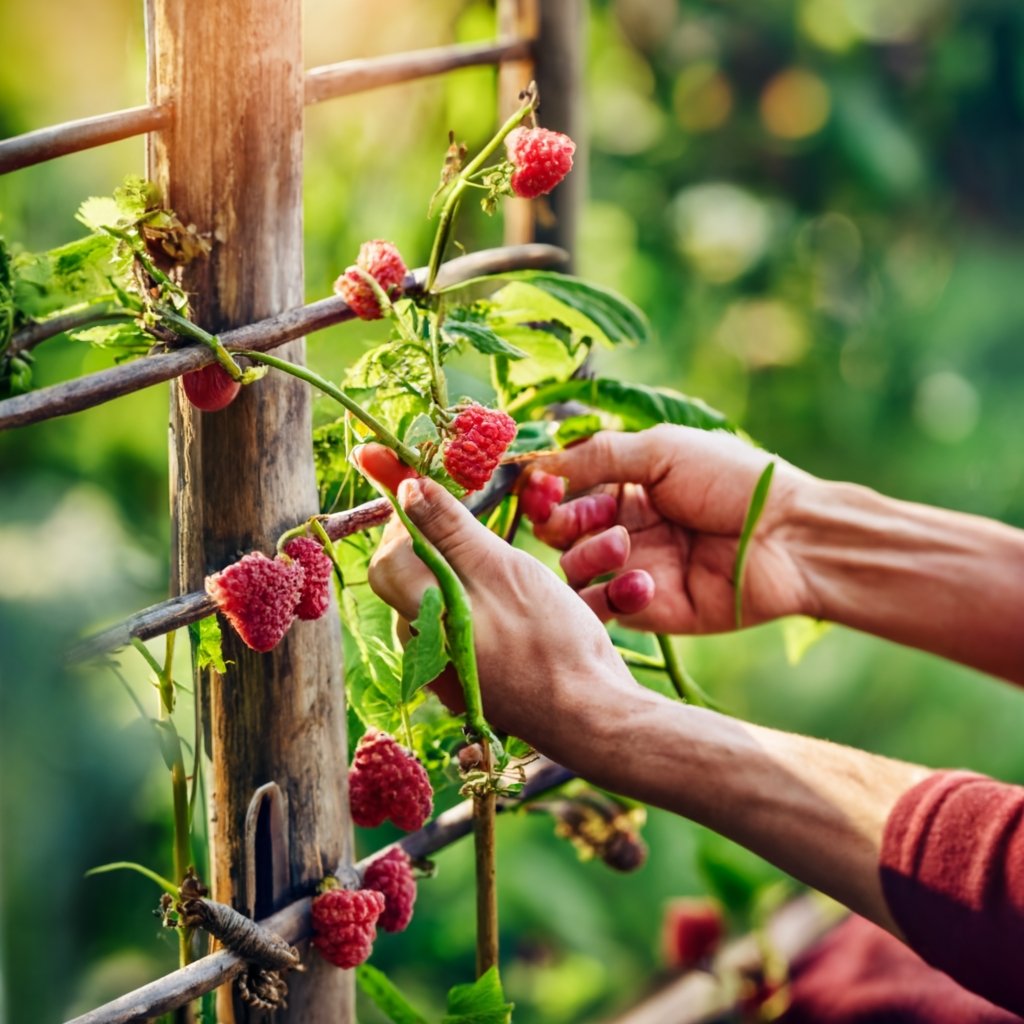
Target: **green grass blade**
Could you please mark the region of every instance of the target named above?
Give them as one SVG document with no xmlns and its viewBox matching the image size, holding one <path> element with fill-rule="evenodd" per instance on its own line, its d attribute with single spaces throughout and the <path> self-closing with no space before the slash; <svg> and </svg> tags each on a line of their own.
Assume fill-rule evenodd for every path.
<svg viewBox="0 0 1024 1024">
<path fill-rule="evenodd" d="M 765 506 L 774 472 L 775 462 L 770 462 L 762 472 L 752 494 L 741 533 L 737 550 L 733 573 L 735 597 L 735 624 L 737 629 L 742 628 L 742 596 L 743 578 L 750 541 Z"/>
</svg>

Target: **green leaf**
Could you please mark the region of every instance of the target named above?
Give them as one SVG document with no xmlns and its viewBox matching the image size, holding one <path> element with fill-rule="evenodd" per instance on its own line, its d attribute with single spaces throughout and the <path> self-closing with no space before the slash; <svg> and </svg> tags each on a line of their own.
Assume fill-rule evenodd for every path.
<svg viewBox="0 0 1024 1024">
<path fill-rule="evenodd" d="M 805 616 L 789 616 L 782 620 L 783 638 L 787 661 L 792 666 L 797 665 L 811 647 L 819 641 L 832 627 L 832 623 Z"/>
<path fill-rule="evenodd" d="M 742 627 L 742 594 L 743 578 L 750 540 L 762 513 L 768 496 L 775 466 L 772 460 L 762 472 L 753 491 L 742 528 L 737 549 L 733 574 L 735 601 L 735 624 L 737 629 Z"/>
<path fill-rule="evenodd" d="M 417 618 L 410 624 L 413 634 L 405 649 L 401 682 L 401 700 L 407 703 L 417 691 L 437 678 L 449 660 L 445 644 L 445 634 L 443 622 L 444 604 L 440 588 L 431 586 L 424 593 Z"/>
<path fill-rule="evenodd" d="M 454 317 L 454 309 L 442 326 L 442 335 L 449 341 L 466 341 L 476 350 L 486 355 L 501 355 L 513 360 L 523 359 L 527 357 L 527 353 L 508 342 L 485 323 L 470 319 Z"/>
<path fill-rule="evenodd" d="M 406 444 L 414 447 L 426 441 L 439 442 L 440 438 L 436 426 L 430 416 L 424 413 L 420 413 L 410 423 L 402 439 Z"/>
<path fill-rule="evenodd" d="M 755 855 L 723 838 L 710 833 L 703 833 L 698 843 L 696 857 L 698 869 L 705 879 L 712 894 L 737 915 L 748 915 L 753 910 L 759 891 L 778 880 L 779 872 Z"/>
<path fill-rule="evenodd" d="M 201 671 L 210 667 L 220 674 L 226 673 L 227 668 L 222 651 L 222 634 L 217 616 L 213 614 L 190 625 L 189 629 L 194 641 L 196 668 Z"/>
<path fill-rule="evenodd" d="M 667 422 L 705 429 L 721 429 L 735 431 L 735 426 L 721 413 L 699 400 L 669 389 L 649 387 L 608 378 L 570 380 L 544 386 L 513 401 L 507 410 L 518 419 L 541 413 L 551 404 L 576 401 L 617 416 L 623 429 L 634 431 Z"/>
<path fill-rule="evenodd" d="M 586 414 L 569 417 L 559 422 L 555 436 L 558 446 L 565 447 L 572 443 L 592 436 L 603 428 L 603 423 L 599 415 L 593 414 Z"/>
<path fill-rule="evenodd" d="M 427 1024 L 426 1018 L 410 1005 L 406 998 L 382 971 L 367 963 L 363 963 L 356 968 L 356 980 L 361 990 L 393 1024 Z"/>
<path fill-rule="evenodd" d="M 563 305 L 578 311 L 598 329 L 602 338 L 612 344 L 624 341 L 651 341 L 650 326 L 644 314 L 628 300 L 612 291 L 572 276 L 544 270 L 520 270 L 487 277 L 476 278 L 452 287 L 449 291 L 498 279 L 525 282 L 555 298 Z"/>
<path fill-rule="evenodd" d="M 364 389 L 357 399 L 365 408 L 401 436 L 404 424 L 409 424 L 420 414 L 429 414 L 431 378 L 429 359 L 425 349 L 412 345 L 390 341 L 367 352 L 348 370 L 341 386 L 355 396 L 357 390 Z"/>
<path fill-rule="evenodd" d="M 448 1012 L 442 1019 L 442 1024 L 509 1024 L 514 1004 L 505 1001 L 497 966 L 491 968 L 473 983 L 454 986 L 448 993 Z"/>
<path fill-rule="evenodd" d="M 367 581 L 368 565 L 376 544 L 365 533 L 347 539 L 335 547 L 345 584 L 341 592 L 341 612 L 347 698 L 362 722 L 393 733 L 400 725 L 401 685 L 391 609 L 373 593 Z"/>
<path fill-rule="evenodd" d="M 92 868 L 85 872 L 84 878 L 118 870 L 132 870 L 151 880 L 173 896 L 178 896 L 178 886 L 149 868 L 135 862 L 120 861 L 106 864 Z"/>
</svg>

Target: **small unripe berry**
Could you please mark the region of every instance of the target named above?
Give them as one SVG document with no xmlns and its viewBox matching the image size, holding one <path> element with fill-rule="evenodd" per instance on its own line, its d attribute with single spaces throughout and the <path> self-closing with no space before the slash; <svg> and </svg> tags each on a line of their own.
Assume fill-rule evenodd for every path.
<svg viewBox="0 0 1024 1024">
<path fill-rule="evenodd" d="M 219 411 L 231 403 L 240 391 L 241 384 L 232 378 L 228 372 L 218 363 L 214 363 L 182 375 L 181 382 L 182 389 L 192 405 L 202 411 L 209 412 Z"/>
<path fill-rule="evenodd" d="M 668 966 L 680 970 L 688 970 L 708 960 L 716 951 L 721 941 L 724 930 L 722 911 L 718 904 L 712 900 L 697 898 L 682 898 L 671 902 L 666 906 L 662 931 L 662 946 L 664 959 Z"/>
</svg>

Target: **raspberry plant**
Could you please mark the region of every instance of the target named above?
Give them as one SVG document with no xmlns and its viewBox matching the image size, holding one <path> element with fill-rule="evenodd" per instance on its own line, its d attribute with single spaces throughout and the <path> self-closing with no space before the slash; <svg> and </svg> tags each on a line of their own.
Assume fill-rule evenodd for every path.
<svg viewBox="0 0 1024 1024">
<path fill-rule="evenodd" d="M 497 795 L 518 792 L 530 751 L 513 738 L 498 739 L 483 718 L 472 638 L 472 614 L 461 581 L 394 504 L 440 586 L 427 591 L 405 648 L 397 641 L 391 613 L 365 583 L 376 537 L 361 532 L 335 543 L 324 530 L 324 516 L 343 505 L 353 507 L 377 494 L 350 458 L 355 446 L 371 438 L 393 449 L 411 474 L 430 475 L 460 495 L 483 492 L 480 506 L 490 528 L 513 543 L 523 518 L 544 523 L 564 494 L 564 482 L 541 471 L 519 472 L 539 452 L 580 439 L 604 427 L 640 429 L 662 422 L 731 429 L 724 416 L 688 396 L 592 375 L 589 359 L 597 346 L 646 341 L 648 329 L 644 316 L 623 298 L 576 278 L 547 270 L 515 270 L 450 285 L 440 274 L 464 197 L 477 190 L 484 212 L 493 213 L 502 196 L 540 197 L 572 169 L 573 141 L 534 124 L 538 96 L 528 90 L 520 107 L 473 159 L 453 141 L 431 206 L 439 221 L 422 288 L 409 292 L 407 262 L 390 241 L 368 240 L 334 287 L 360 320 L 387 319 L 391 333 L 350 367 L 339 385 L 267 352 L 228 349 L 189 317 L 188 297 L 175 281 L 182 263 L 203 258 L 207 242 L 164 207 L 152 186 L 132 179 L 109 200 L 87 200 L 78 215 L 91 234 L 48 254 L 15 253 L 0 246 L 0 393 L 13 394 L 31 387 L 31 346 L 58 332 L 131 358 L 189 342 L 209 346 L 217 362 L 184 376 L 183 390 L 197 408 L 213 416 L 268 372 L 290 373 L 337 401 L 341 414 L 317 427 L 313 437 L 322 513 L 282 534 L 275 553 L 253 551 L 207 577 L 206 588 L 226 622 L 256 651 L 272 650 L 296 619 L 316 619 L 329 609 L 333 576 L 341 615 L 352 739 L 361 734 L 347 780 L 353 821 L 369 829 L 389 820 L 406 831 L 420 828 L 431 815 L 433 792 L 456 784 L 473 800 L 476 815 L 491 824 L 478 830 L 478 880 L 493 877 L 493 819 Z M 400 933 L 412 915 L 417 885 L 407 856 L 397 847 L 370 863 L 362 879 L 327 877 L 313 903 L 314 945 L 331 962 L 348 969 L 371 955 L 376 925 Z M 154 723 L 171 776 L 175 813 L 174 879 L 137 867 L 165 889 L 163 920 L 179 931 L 182 961 L 190 960 L 196 916 L 181 909 L 193 854 L 191 821 L 202 770 L 198 750 L 187 773 L 184 746 L 174 725 L 173 632 L 162 664 L 138 643 L 157 680 L 161 713 Z M 639 867 L 645 856 L 637 810 L 595 795 L 551 804 L 560 834 L 621 871 Z M 492 892 L 479 892 L 478 982 L 451 991 L 449 1012 L 509 1018 L 497 975 L 497 931 Z M 450 393 L 445 365 L 470 351 L 487 361 L 494 406 Z M 666 672 L 682 699 L 702 700 L 665 638 L 657 638 L 662 657 L 624 650 L 628 662 Z M 464 723 L 442 710 L 425 689 L 451 661 L 462 685 L 467 709 Z M 190 627 L 194 662 L 225 672 L 215 619 Z M 402 999 L 380 972 L 364 966 L 360 983 L 383 1007 Z M 267 1003 L 284 982 L 250 977 L 250 995 Z M 746 533 L 752 533 L 759 509 L 752 507 Z"/>
</svg>

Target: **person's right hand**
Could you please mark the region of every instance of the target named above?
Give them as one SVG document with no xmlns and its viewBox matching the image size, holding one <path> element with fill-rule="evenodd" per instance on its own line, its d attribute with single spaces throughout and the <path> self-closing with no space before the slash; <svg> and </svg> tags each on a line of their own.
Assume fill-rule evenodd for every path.
<svg viewBox="0 0 1024 1024">
<path fill-rule="evenodd" d="M 812 596 L 798 564 L 797 493 L 815 482 L 813 477 L 731 435 L 666 424 L 638 433 L 603 432 L 560 453 L 537 460 L 538 469 L 567 477 L 570 494 L 583 494 L 556 507 L 547 521 L 534 527 L 537 537 L 564 551 L 560 562 L 568 580 L 602 620 L 616 619 L 628 627 L 667 633 L 712 633 L 735 629 L 733 573 L 740 534 L 754 488 L 765 466 L 774 459 L 776 468 L 766 504 L 748 550 L 743 589 L 743 624 L 751 625 L 788 614 L 813 613 Z M 593 584 L 595 578 L 611 573 L 628 578 L 639 570 L 649 573 L 655 584 L 651 601 L 644 609 L 624 615 L 615 603 L 615 583 Z"/>
</svg>

